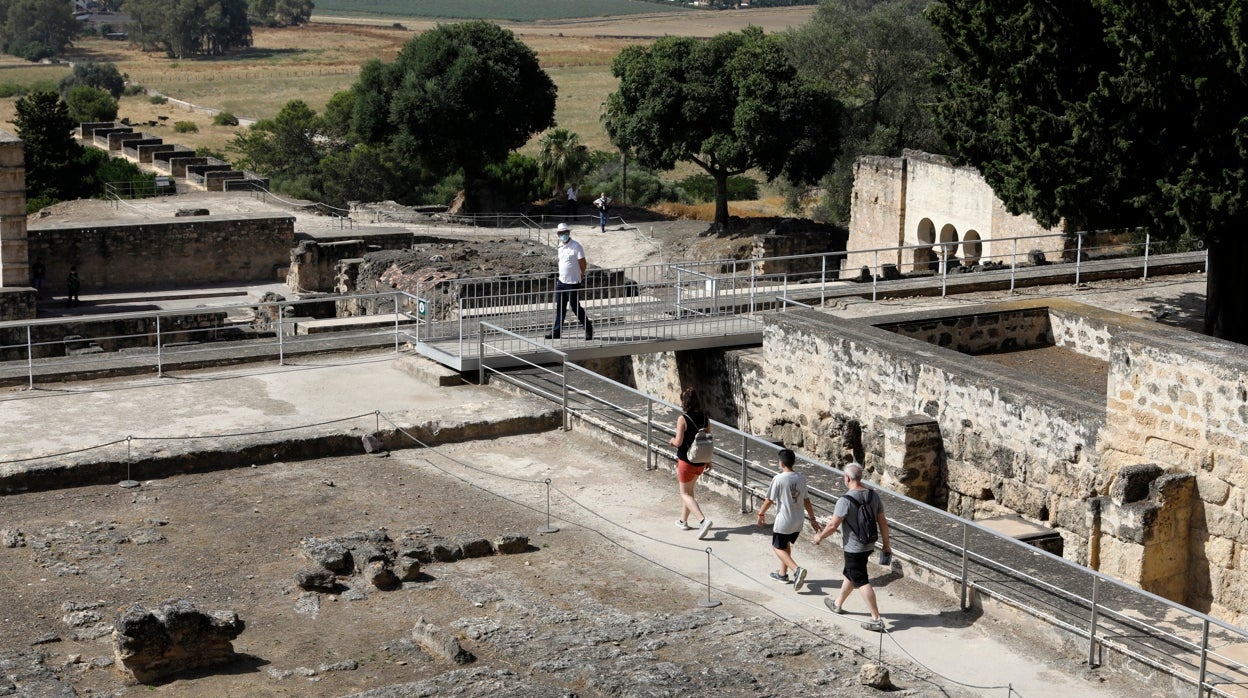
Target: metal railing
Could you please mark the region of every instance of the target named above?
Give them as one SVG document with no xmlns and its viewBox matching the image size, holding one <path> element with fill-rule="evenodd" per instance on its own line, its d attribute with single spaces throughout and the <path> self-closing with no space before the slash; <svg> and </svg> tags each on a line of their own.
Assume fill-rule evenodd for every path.
<svg viewBox="0 0 1248 698">
<path fill-rule="evenodd" d="M 962 609 L 970 607 L 972 593 L 993 598 L 1045 621 L 1064 634 L 1086 642 L 1086 662 L 1092 666 L 1101 665 L 1105 651 L 1115 652 L 1190 685 L 1194 695 L 1248 696 L 1248 666 L 1242 658 L 1248 631 L 1076 564 L 929 505 L 874 486 L 883 500 L 893 534 L 891 544 L 896 556 L 957 584 Z M 668 444 L 681 409 L 567 361 L 561 352 L 559 365 L 500 371 L 481 365 L 479 379 L 499 379 L 560 404 L 567 429 L 576 419 L 644 450 L 648 469 L 660 458 L 674 459 L 674 449 Z M 781 446 L 717 422 L 715 466 L 703 476 L 738 494 L 741 512 L 752 511 L 754 502 L 764 497 L 775 470 L 763 464 L 773 459 Z M 824 515 L 830 514 L 843 490 L 839 469 L 802 457 L 812 499 Z M 493 333 L 482 333 L 482 351 L 508 352 L 508 344 L 534 341 L 493 327 Z"/>
</svg>

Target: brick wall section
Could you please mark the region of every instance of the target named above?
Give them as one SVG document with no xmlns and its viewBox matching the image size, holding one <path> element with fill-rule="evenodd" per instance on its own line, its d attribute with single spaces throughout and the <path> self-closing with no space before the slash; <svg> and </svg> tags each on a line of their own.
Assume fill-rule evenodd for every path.
<svg viewBox="0 0 1248 698">
<path fill-rule="evenodd" d="M 294 242 L 294 218 L 283 216 L 200 216 L 158 220 L 146 223 L 87 226 L 32 225 L 28 232 L 31 258 L 44 258 L 47 268 L 45 291 L 63 295 L 69 266 L 76 265 L 83 283 L 83 294 L 97 293 L 109 289 L 275 280 L 275 269 L 287 267 Z"/>
</svg>

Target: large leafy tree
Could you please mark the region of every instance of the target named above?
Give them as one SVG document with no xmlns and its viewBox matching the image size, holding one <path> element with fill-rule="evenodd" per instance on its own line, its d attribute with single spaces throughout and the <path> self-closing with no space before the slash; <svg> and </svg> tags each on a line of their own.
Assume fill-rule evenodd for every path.
<svg viewBox="0 0 1248 698">
<path fill-rule="evenodd" d="M 74 64 L 72 73 L 62 78 L 58 84 L 58 88 L 62 96 L 68 95 L 73 88 L 80 85 L 85 85 L 106 91 L 114 98 L 120 98 L 125 88 L 126 76 L 121 73 L 115 63 L 109 62 L 83 61 Z"/>
<path fill-rule="evenodd" d="M 476 206 L 475 190 L 489 165 L 504 161 L 509 152 L 523 145 L 534 134 L 553 125 L 556 89 L 550 77 L 541 69 L 535 53 L 509 31 L 489 22 L 474 21 L 439 26 L 408 41 L 392 65 L 373 60 L 364 66 L 354 88 L 352 133 L 363 142 L 388 146 L 395 160 L 414 162 L 433 174 L 448 174 L 463 169 L 466 210 Z"/>
<path fill-rule="evenodd" d="M 0 0 L 0 50 L 31 60 L 37 60 L 57 55 L 63 52 L 79 34 L 79 25 L 72 13 L 72 4 L 61 0 Z"/>
<path fill-rule="evenodd" d="M 313 0 L 248 0 L 248 11 L 251 16 L 263 22 L 281 26 L 306 24 L 309 20 L 314 6 Z"/>
<path fill-rule="evenodd" d="M 16 115 L 13 122 L 24 147 L 24 160 L 27 196 L 31 199 L 44 199 L 63 200 L 77 198 L 82 188 L 81 164 L 84 148 L 75 142 L 72 133 L 77 124 L 70 116 L 67 104 L 54 92 L 36 92 L 21 98 L 15 104 Z"/>
<path fill-rule="evenodd" d="M 727 178 L 757 168 L 770 180 L 782 175 L 795 182 L 814 181 L 830 169 L 839 147 L 841 105 L 828 88 L 799 76 L 779 41 L 753 26 L 740 32 L 722 34 L 703 42 L 687 37 L 665 37 L 648 46 L 627 46 L 614 60 L 611 71 L 620 81 L 619 88 L 608 97 L 606 127 L 613 142 L 647 168 L 670 169 L 678 162 L 690 162 L 704 169 L 716 182 L 716 224 L 722 229 L 729 225 Z"/>
<path fill-rule="evenodd" d="M 1242 106 L 1248 102 L 1248 24 L 1244 0 L 1218 4 L 1194 0 L 1004 0 L 990 4 L 974 0 L 949 0 L 935 4 L 928 14 L 953 56 L 942 72 L 947 88 L 937 111 L 938 125 L 960 160 L 977 167 L 1012 212 L 1029 212 L 1046 226 L 1064 222 L 1067 229 L 1141 226 L 1161 236 L 1200 238 L 1210 245 L 1205 328 L 1210 335 L 1248 343 L 1248 277 L 1239 269 L 1248 251 L 1248 203 L 1245 199 L 1245 163 L 1248 152 L 1248 119 Z"/>
<path fill-rule="evenodd" d="M 814 80 L 825 82 L 846 105 L 841 153 L 831 173 L 821 183 L 830 215 L 846 221 L 849 216 L 855 161 L 862 155 L 898 156 L 907 148 L 939 153 L 946 149 L 930 120 L 936 87 L 929 72 L 944 51 L 943 43 L 922 12 L 931 0 L 883 0 L 879 2 L 832 2 L 824 0 L 807 23 L 781 35 L 787 50 L 800 73 Z"/>
<path fill-rule="evenodd" d="M 198 55 L 221 55 L 232 49 L 251 46 L 252 36 L 247 17 L 247 0 L 126 0 L 122 8 L 131 15 L 129 32 L 145 49 L 162 51 L 170 58 L 182 58 Z"/>
</svg>

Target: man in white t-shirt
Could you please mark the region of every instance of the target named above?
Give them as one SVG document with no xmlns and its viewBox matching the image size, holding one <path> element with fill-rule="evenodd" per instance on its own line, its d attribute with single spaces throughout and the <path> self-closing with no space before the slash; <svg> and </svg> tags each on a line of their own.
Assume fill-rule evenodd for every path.
<svg viewBox="0 0 1248 698">
<path fill-rule="evenodd" d="M 778 454 L 778 461 L 782 471 L 772 479 L 767 496 L 758 513 L 758 525 L 763 526 L 765 513 L 773 503 L 778 507 L 773 525 L 772 548 L 781 563 L 780 572 L 772 572 L 770 577 L 783 583 L 792 583 L 795 590 L 800 590 L 804 584 L 808 571 L 796 563 L 791 555 L 791 546 L 798 538 L 803 525 L 802 510 L 804 509 L 813 528 L 819 529 L 812 503 L 808 495 L 806 476 L 794 471 L 795 455 L 791 449 L 781 449 Z M 792 580 L 787 573 L 791 568 L 793 572 Z"/>
<path fill-rule="evenodd" d="M 578 319 L 584 327 L 586 341 L 593 339 L 593 325 L 579 303 L 579 292 L 583 286 L 587 263 L 584 251 L 580 243 L 571 239 L 569 226 L 565 223 L 560 223 L 557 228 L 559 243 L 557 248 L 558 260 L 558 270 L 555 295 L 555 317 L 551 330 L 543 336 L 547 339 L 560 339 L 564 315 L 566 307 L 570 303 Z"/>
<path fill-rule="evenodd" d="M 566 190 L 567 204 L 567 208 L 566 213 L 570 221 L 574 222 L 578 212 L 578 202 L 579 190 L 576 184 L 570 184 Z"/>
</svg>

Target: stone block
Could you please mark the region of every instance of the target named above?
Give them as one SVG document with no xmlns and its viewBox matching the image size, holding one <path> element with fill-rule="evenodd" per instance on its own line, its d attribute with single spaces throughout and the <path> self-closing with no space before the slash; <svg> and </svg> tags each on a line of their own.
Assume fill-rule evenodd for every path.
<svg viewBox="0 0 1248 698">
<path fill-rule="evenodd" d="M 1117 505 L 1141 501 L 1147 497 L 1152 483 L 1164 472 L 1161 467 L 1155 464 L 1140 464 L 1125 467 L 1119 470 L 1110 491 L 1110 498 Z"/>
<path fill-rule="evenodd" d="M 527 536 L 515 534 L 504 534 L 492 540 L 493 548 L 497 554 L 517 554 L 527 551 L 529 546 L 529 540 Z"/>
<path fill-rule="evenodd" d="M 200 612 L 190 600 L 175 599 L 164 602 L 155 610 L 149 610 L 138 604 L 132 605 L 123 611 L 116 624 L 113 639 L 114 656 L 118 670 L 139 683 L 150 683 L 186 670 L 228 664 L 237 658 L 231 643 L 244 629 L 244 623 L 232 611 Z"/>
<path fill-rule="evenodd" d="M 337 587 L 337 581 L 335 575 L 325 568 L 309 568 L 296 573 L 295 582 L 301 589 L 330 593 L 334 592 Z"/>
<path fill-rule="evenodd" d="M 422 617 L 411 631 L 411 639 L 427 653 L 436 659 L 454 664 L 461 665 L 474 662 L 476 658 L 473 654 L 462 647 L 457 637 L 433 624 L 426 623 Z"/>
<path fill-rule="evenodd" d="M 487 538 L 476 536 L 459 536 L 454 539 L 454 544 L 460 549 L 460 557 L 465 559 L 492 556 L 495 552 L 492 542 Z"/>
</svg>

